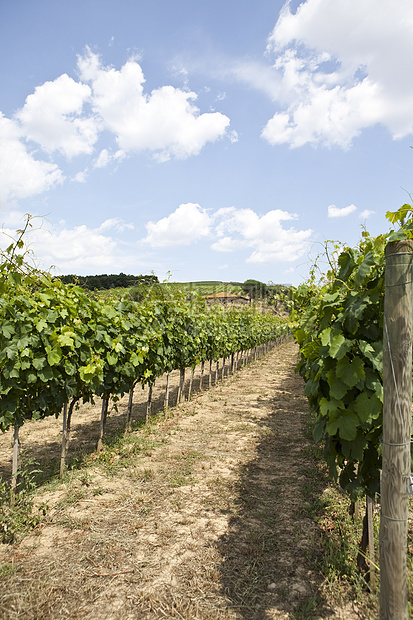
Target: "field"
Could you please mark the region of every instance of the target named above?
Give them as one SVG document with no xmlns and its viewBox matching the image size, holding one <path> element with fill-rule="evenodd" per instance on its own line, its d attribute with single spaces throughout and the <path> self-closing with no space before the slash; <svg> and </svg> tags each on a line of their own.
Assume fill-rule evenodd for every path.
<svg viewBox="0 0 413 620">
<path fill-rule="evenodd" d="M 232 293 L 238 295 L 245 295 L 240 284 L 228 283 L 220 281 L 195 281 L 193 282 L 181 282 L 183 283 L 174 282 L 160 283 L 159 287 L 168 289 L 174 293 L 179 291 L 186 296 L 191 295 L 189 294 L 204 296 L 224 292 Z M 119 288 L 103 289 L 93 292 L 99 297 L 105 297 L 112 296 L 118 298 L 128 294 L 135 288 L 133 286 L 128 288 Z"/>
<path fill-rule="evenodd" d="M 84 405 L 74 415 L 69 468 L 64 480 L 58 481 L 60 420 L 49 419 L 24 425 L 21 436 L 25 464 L 38 470 L 32 477 L 35 486 L 34 529 L 24 532 L 24 518 L 17 519 L 10 543 L 0 545 L 0 617 L 25 619 L 86 618 L 102 619 L 167 618 L 214 620 L 321 618 L 353 619 L 378 617 L 376 596 L 369 593 L 355 569 L 360 522 L 352 523 L 346 498 L 329 482 L 319 452 L 308 434 L 309 416 L 301 378 L 294 373 L 298 346 L 290 340 L 200 395 L 195 382 L 193 399 L 163 413 L 164 379 L 157 382 L 154 389 L 153 422 L 144 426 L 146 390 L 137 389 L 134 409 L 135 431 L 123 437 L 126 398 L 108 418 L 105 450 L 98 456 L 94 450 L 98 433 L 100 406 Z M 10 473 L 11 437 L 9 432 L 0 438 L 0 464 L 2 477 Z M 172 403 L 178 382 L 178 374 L 173 375 Z"/>
</svg>

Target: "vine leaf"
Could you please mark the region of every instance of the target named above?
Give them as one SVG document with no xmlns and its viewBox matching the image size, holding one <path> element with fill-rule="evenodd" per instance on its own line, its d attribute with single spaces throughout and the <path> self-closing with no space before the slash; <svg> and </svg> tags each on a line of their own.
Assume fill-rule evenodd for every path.
<svg viewBox="0 0 413 620">
<path fill-rule="evenodd" d="M 341 379 L 336 376 L 336 371 L 332 369 L 327 372 L 327 379 L 329 384 L 330 392 L 330 396 L 337 400 L 341 400 L 345 395 L 348 392 L 349 388 Z"/>
<path fill-rule="evenodd" d="M 326 424 L 326 432 L 333 437 L 338 431 L 340 437 L 348 441 L 353 441 L 356 437 L 359 424 L 357 417 L 353 412 L 346 411 L 342 411 L 338 414 L 334 415 L 332 420 Z"/>
<path fill-rule="evenodd" d="M 355 357 L 351 360 L 346 356 L 338 362 L 337 367 L 337 375 L 347 386 L 351 388 L 355 386 L 362 380 L 365 378 L 365 373 L 363 360 L 359 357 Z"/>
<path fill-rule="evenodd" d="M 382 408 L 382 403 L 375 393 L 370 398 L 366 392 L 363 392 L 356 398 L 354 408 L 355 411 L 359 416 L 362 422 L 369 423 L 374 419 L 377 419 L 380 415 Z"/>
</svg>

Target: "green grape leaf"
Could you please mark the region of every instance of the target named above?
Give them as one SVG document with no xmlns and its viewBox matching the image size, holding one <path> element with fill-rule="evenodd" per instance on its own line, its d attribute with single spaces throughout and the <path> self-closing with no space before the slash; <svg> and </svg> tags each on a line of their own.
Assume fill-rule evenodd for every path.
<svg viewBox="0 0 413 620">
<path fill-rule="evenodd" d="M 50 346 L 46 346 L 47 358 L 48 364 L 51 366 L 58 365 L 62 358 L 62 353 L 60 347 L 56 347 L 52 349 Z"/>
<path fill-rule="evenodd" d="M 38 370 L 42 369 L 46 363 L 46 358 L 44 357 L 37 357 L 32 360 L 32 363 L 35 369 Z"/>
<path fill-rule="evenodd" d="M 335 414 L 339 414 L 340 411 L 344 411 L 345 408 L 342 402 L 334 398 L 330 399 L 325 398 L 321 398 L 320 403 L 320 411 L 321 415 L 326 416 L 330 416 Z"/>
<path fill-rule="evenodd" d="M 346 356 L 337 363 L 337 375 L 347 386 L 351 388 L 355 386 L 359 381 L 364 380 L 365 376 L 364 364 L 361 358 L 355 357 L 351 360 Z"/>
<path fill-rule="evenodd" d="M 326 328 L 321 333 L 321 341 L 324 346 L 329 346 L 329 356 L 335 359 L 342 359 L 347 352 L 352 348 L 352 342 L 344 337 L 340 331 L 336 329 Z"/>
<path fill-rule="evenodd" d="M 38 372 L 37 376 L 42 382 L 46 383 L 52 380 L 53 376 L 53 372 L 51 368 L 46 367 Z"/>
<path fill-rule="evenodd" d="M 116 353 L 112 352 L 108 352 L 106 356 L 106 358 L 108 362 L 109 365 L 113 366 L 117 364 L 118 360 L 118 356 Z"/>
<path fill-rule="evenodd" d="M 366 254 L 357 272 L 355 279 L 356 284 L 360 285 L 364 283 L 370 272 L 375 263 L 375 258 L 372 251 L 366 252 Z"/>
<path fill-rule="evenodd" d="M 364 450 L 367 444 L 366 436 L 357 436 L 354 440 L 350 441 L 342 439 L 341 444 L 342 450 L 344 455 L 346 459 L 351 459 L 354 461 L 362 461 L 363 457 Z"/>
<path fill-rule="evenodd" d="M 322 418 L 318 418 L 314 426 L 313 431 L 313 437 L 315 442 L 318 443 L 321 439 L 324 433 L 326 423 L 325 418 L 321 417 Z"/>
<path fill-rule="evenodd" d="M 374 419 L 377 419 L 380 415 L 382 411 L 382 404 L 376 394 L 373 393 L 370 398 L 367 393 L 363 392 L 356 398 L 354 406 L 354 410 L 359 416 L 362 422 L 369 423 Z"/>
<path fill-rule="evenodd" d="M 71 332 L 67 332 L 65 333 L 59 334 L 57 338 L 57 341 L 60 346 L 67 346 L 72 348 L 74 344 L 74 342 L 75 334 Z"/>
<path fill-rule="evenodd" d="M 342 400 L 345 395 L 349 390 L 349 388 L 336 374 L 335 370 L 332 369 L 327 372 L 327 377 L 329 385 L 330 391 L 330 396 L 335 399 Z"/>
<path fill-rule="evenodd" d="M 40 334 L 46 327 L 47 329 L 47 322 L 42 319 L 41 319 L 37 321 L 36 325 L 36 329 Z"/>
<path fill-rule="evenodd" d="M 338 415 L 334 415 L 326 425 L 326 432 L 333 437 L 337 432 L 341 438 L 351 442 L 356 438 L 359 425 L 359 422 L 356 416 L 353 412 L 343 411 Z"/>
<path fill-rule="evenodd" d="M 8 339 L 12 337 L 12 336 L 15 332 L 15 330 L 12 324 L 10 323 L 3 323 L 2 326 L 2 332 L 4 337 Z"/>
</svg>

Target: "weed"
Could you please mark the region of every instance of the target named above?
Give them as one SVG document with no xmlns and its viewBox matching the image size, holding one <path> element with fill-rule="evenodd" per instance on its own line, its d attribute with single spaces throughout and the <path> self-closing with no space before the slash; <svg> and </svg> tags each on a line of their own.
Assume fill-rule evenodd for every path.
<svg viewBox="0 0 413 620">
<path fill-rule="evenodd" d="M 47 513 L 47 504 L 43 503 L 38 506 L 37 509 L 33 509 L 34 501 L 33 496 L 35 488 L 35 483 L 34 479 L 39 470 L 33 469 L 34 462 L 29 461 L 23 461 L 18 473 L 18 483 L 15 492 L 12 492 L 10 484 L 0 479 L 0 528 L 1 539 L 3 543 L 11 544 L 18 541 L 23 535 L 38 525 L 42 517 Z"/>
<path fill-rule="evenodd" d="M 12 563 L 6 563 L 1 566 L 0 567 L 0 578 L 3 577 L 3 578 L 11 576 L 15 571 L 16 570 Z"/>
<path fill-rule="evenodd" d="M 296 609 L 290 616 L 295 620 L 314 620 L 319 617 L 317 611 L 321 602 L 318 596 L 312 595 L 309 599 L 300 604 Z"/>
</svg>

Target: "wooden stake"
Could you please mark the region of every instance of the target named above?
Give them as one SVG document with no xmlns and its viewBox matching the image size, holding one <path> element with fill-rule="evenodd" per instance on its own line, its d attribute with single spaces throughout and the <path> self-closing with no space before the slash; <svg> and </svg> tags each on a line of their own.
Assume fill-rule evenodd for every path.
<svg viewBox="0 0 413 620">
<path fill-rule="evenodd" d="M 66 465 L 66 458 L 68 453 L 70 441 L 71 425 L 71 421 L 74 407 L 76 403 L 79 399 L 79 397 L 72 398 L 72 400 L 68 408 L 66 404 L 66 422 L 65 419 L 65 409 L 63 412 L 63 426 L 62 445 L 60 467 L 60 478 L 64 477 L 63 476 Z"/>
<path fill-rule="evenodd" d="M 130 432 L 131 428 L 132 413 L 133 401 L 134 390 L 136 385 L 136 381 L 132 386 L 129 393 L 127 412 L 126 416 L 125 427 L 125 433 L 126 433 Z"/>
<path fill-rule="evenodd" d="M 105 426 L 106 422 L 108 407 L 108 399 L 103 399 L 102 402 L 101 414 L 100 423 L 100 433 L 97 447 L 97 451 L 98 453 L 102 450 L 103 446 L 103 439 Z"/>
<path fill-rule="evenodd" d="M 200 376 L 199 391 L 202 392 L 203 390 L 203 381 L 204 369 L 205 363 L 206 362 L 202 361 L 201 366 Z"/>
<path fill-rule="evenodd" d="M 167 374 L 166 387 L 164 405 L 164 409 L 165 415 L 167 411 L 169 406 L 169 402 L 170 382 L 170 371 L 168 371 Z"/>
<path fill-rule="evenodd" d="M 61 480 L 64 474 L 65 468 L 66 447 L 67 435 L 67 416 L 68 406 L 66 402 L 63 407 L 62 435 L 61 451 L 60 466 L 60 472 L 59 476 Z"/>
<path fill-rule="evenodd" d="M 410 463 L 411 411 L 412 401 L 412 277 L 413 241 L 396 241 L 388 244 L 386 248 L 385 297 L 384 307 L 383 362 L 383 448 L 381 494 L 380 543 L 380 616 L 382 620 L 408 620 L 408 608 L 406 574 L 407 528 L 409 496 L 408 485 L 411 468 Z"/>
<path fill-rule="evenodd" d="M 182 402 L 183 398 L 183 394 L 185 377 L 185 368 L 181 369 L 180 370 L 180 377 L 176 404 L 178 405 L 178 404 Z"/>
<path fill-rule="evenodd" d="M 369 495 L 365 498 L 367 503 L 366 508 L 367 513 L 368 535 L 369 561 L 369 581 L 371 593 L 375 591 L 375 580 L 376 576 L 375 565 L 375 549 L 374 538 L 373 517 L 374 501 Z"/>
<path fill-rule="evenodd" d="M 19 457 L 19 427 L 17 424 L 14 426 L 13 445 L 12 473 L 11 484 L 11 504 L 14 505 L 14 497 L 16 492 L 17 486 L 18 463 Z"/>
<path fill-rule="evenodd" d="M 192 367 L 191 371 L 189 387 L 188 392 L 188 402 L 191 398 L 191 396 L 193 381 L 195 369 L 193 368 Z"/>
<path fill-rule="evenodd" d="M 149 385 L 149 387 L 146 412 L 146 424 L 148 424 L 150 420 L 151 415 L 152 399 L 152 395 L 154 382 Z"/>
</svg>

